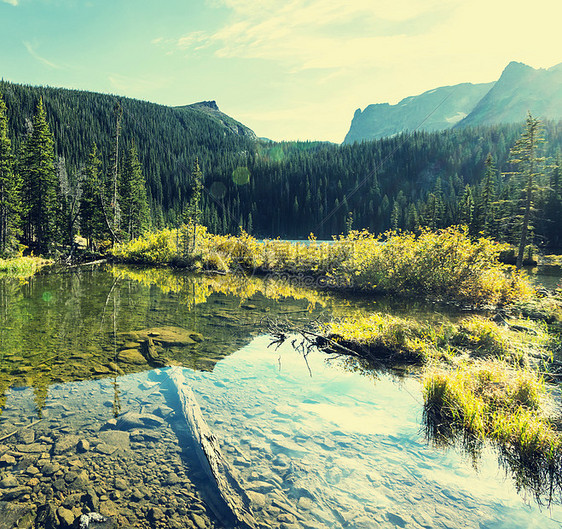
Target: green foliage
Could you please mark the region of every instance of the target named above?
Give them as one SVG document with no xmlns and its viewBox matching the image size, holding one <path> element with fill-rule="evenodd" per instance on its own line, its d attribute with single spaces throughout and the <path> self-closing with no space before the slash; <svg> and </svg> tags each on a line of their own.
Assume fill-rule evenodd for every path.
<svg viewBox="0 0 562 529">
<path fill-rule="evenodd" d="M 22 180 L 22 199 L 26 206 L 24 217 L 24 242 L 29 246 L 36 247 L 40 253 L 47 253 L 52 250 L 56 237 L 57 184 L 54 163 L 54 139 L 46 119 L 46 114 L 42 99 L 38 103 L 33 122 L 33 130 L 24 144 L 19 167 Z"/>
<path fill-rule="evenodd" d="M 13 156 L 11 146 L 11 142 L 8 136 L 8 128 L 6 112 L 6 106 L 0 93 L 0 256 L 13 249 L 16 245 L 16 237 L 18 233 L 20 197 L 19 196 L 21 184 L 14 172 L 13 167 Z"/>
<path fill-rule="evenodd" d="M 280 274 L 306 275 L 310 281 L 329 286 L 372 292 L 456 300 L 474 305 L 508 303 L 529 298 L 533 295 L 533 290 L 524 275 L 498 262 L 498 254 L 503 246 L 483 238 L 471 242 L 464 229 L 450 228 L 436 232 L 425 230 L 419 235 L 388 232 L 384 237 L 377 237 L 367 232 L 352 231 L 346 238 L 342 236 L 331 244 L 319 243 L 312 237 L 308 245 L 268 239 L 262 243 L 243 231 L 239 237 L 214 235 L 198 225 L 194 248 L 203 268 L 217 268 L 224 271 L 239 269 L 267 274 Z M 126 262 L 130 257 L 135 262 L 143 259 L 139 253 L 142 246 L 142 238 L 129 244 L 117 246 L 113 254 Z M 176 239 L 185 245 L 183 238 L 193 229 L 185 226 L 176 231 Z M 176 262 L 180 255 L 164 253 L 169 258 L 161 260 L 160 265 Z M 147 234 L 144 239 L 153 240 L 158 234 Z M 155 262 L 150 256 L 147 262 Z"/>
<path fill-rule="evenodd" d="M 98 156 L 97 146 L 95 142 L 92 145 L 87 164 L 83 173 L 82 186 L 82 192 L 80 206 L 80 221 L 81 235 L 87 239 L 89 248 L 92 248 L 94 240 L 101 240 L 108 237 L 108 230 L 104 215 L 104 209 L 101 195 L 102 191 L 102 182 L 100 176 L 100 170 L 101 162 Z"/>
<path fill-rule="evenodd" d="M 145 179 L 142 173 L 142 168 L 138 158 L 136 147 L 134 142 L 132 142 L 126 156 L 121 181 L 121 226 L 128 240 L 136 238 L 149 228 L 149 208 L 146 191 Z"/>
<path fill-rule="evenodd" d="M 546 459 L 547 463 L 552 463 L 555 455 L 562 447 L 562 439 L 548 420 L 540 414 L 541 403 L 547 398 L 543 379 L 531 371 L 515 370 L 496 360 L 462 365 L 455 370 L 449 371 L 440 368 L 429 371 L 424 380 L 424 402 L 426 421 L 443 421 L 455 430 L 467 433 L 476 438 L 490 438 L 506 449 L 516 449 L 521 458 L 525 459 L 538 456 Z"/>
<path fill-rule="evenodd" d="M 0 277 L 11 277 L 21 279 L 25 279 L 32 276 L 43 267 L 53 262 L 39 257 L 27 256 L 20 256 L 15 258 L 5 259 L 0 259 Z"/>
<path fill-rule="evenodd" d="M 472 199 L 473 219 L 469 226 L 471 236 L 478 237 L 479 233 L 512 243 L 517 241 L 517 217 L 520 212 L 513 199 L 519 198 L 521 188 L 509 179 L 500 179 L 486 160 L 491 154 L 499 172 L 507 172 L 510 148 L 520 135 L 519 125 L 456 129 L 437 133 L 418 132 L 360 144 L 341 146 L 318 142 L 260 142 L 225 128 L 213 114 L 193 107 L 171 108 L 123 98 L 120 144 L 127 144 L 134 139 L 142 169 L 147 181 L 147 194 L 153 219 L 159 227 L 180 224 L 192 189 L 190 174 L 195 158 L 199 160 L 208 193 L 202 193 L 200 202 L 201 222 L 215 233 L 238 233 L 240 226 L 249 233 L 268 237 L 302 238 L 313 229 L 320 239 L 347 232 L 351 211 L 354 228 L 379 233 L 391 228 L 416 230 L 420 224 L 440 228 L 467 221 L 467 208 L 460 207 L 468 185 Z M 18 148 L 26 131 L 26 118 L 32 115 L 35 102 L 42 95 L 55 136 L 57 154 L 65 159 L 70 176 L 77 174 L 87 158 L 91 143 L 95 140 L 101 153 L 115 153 L 115 98 L 107 95 L 48 88 L 37 88 L 1 83 L 7 104 L 12 143 Z M 552 244 L 559 239 L 556 220 L 561 204 L 558 184 L 558 194 L 551 192 L 537 195 L 534 235 L 541 243 Z M 562 145 L 562 135 L 559 123 L 545 123 L 546 156 L 554 158 Z M 112 154 L 99 173 L 113 178 L 116 156 Z M 111 211 L 111 199 L 108 193 L 105 206 Z M 107 214 L 112 227 L 112 214 Z M 77 107 L 81 118 L 76 118 Z"/>
</svg>

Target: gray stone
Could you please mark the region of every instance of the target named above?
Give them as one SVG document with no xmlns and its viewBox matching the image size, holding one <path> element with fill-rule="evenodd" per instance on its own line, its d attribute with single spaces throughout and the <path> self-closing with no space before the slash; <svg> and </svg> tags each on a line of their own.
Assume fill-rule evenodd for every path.
<svg viewBox="0 0 562 529">
<path fill-rule="evenodd" d="M 83 439 L 79 441 L 78 446 L 78 450 L 82 452 L 85 452 L 90 450 L 90 445 L 89 441 Z"/>
<path fill-rule="evenodd" d="M 107 455 L 111 455 L 119 449 L 115 446 L 104 443 L 101 443 L 96 446 L 96 450 L 103 454 Z"/>
<path fill-rule="evenodd" d="M 162 418 L 152 414 L 146 413 L 141 413 L 127 412 L 120 416 L 117 421 L 116 428 L 120 430 L 131 430 L 137 428 L 152 428 L 164 426 L 165 422 Z"/>
<path fill-rule="evenodd" d="M 3 454 L 0 458 L 0 464 L 7 465 L 12 465 L 16 463 L 16 458 L 11 455 L 7 454 Z"/>
<path fill-rule="evenodd" d="M 29 528 L 33 527 L 33 522 L 35 517 L 30 505 L 26 504 L 17 504 L 5 501 L 0 501 L 0 518 L 2 527 L 11 528 Z"/>
<path fill-rule="evenodd" d="M 191 517 L 196 526 L 200 529 L 205 529 L 207 528 L 207 524 L 205 522 L 204 518 L 199 515 L 195 513 L 191 513 Z"/>
<path fill-rule="evenodd" d="M 72 511 L 61 506 L 57 510 L 57 514 L 59 518 L 63 523 L 63 527 L 65 524 L 68 528 L 69 527 L 73 524 L 75 517 Z"/>
<path fill-rule="evenodd" d="M 50 476 L 54 474 L 59 471 L 61 467 L 58 463 L 54 463 L 48 462 L 41 467 L 41 472 L 46 476 Z"/>
<path fill-rule="evenodd" d="M 164 512 L 158 507 L 152 507 L 149 511 L 149 516 L 152 520 L 157 521 L 162 520 L 166 517 L 165 516 Z"/>
<path fill-rule="evenodd" d="M 252 491 L 248 491 L 247 494 L 252 503 L 254 507 L 255 508 L 259 509 L 263 509 L 265 507 L 266 503 L 266 497 L 265 495 L 258 492 Z"/>
<path fill-rule="evenodd" d="M 146 360 L 144 356 L 140 352 L 138 349 L 126 349 L 118 352 L 118 360 L 121 362 L 135 365 L 139 365 L 146 364 Z"/>
<path fill-rule="evenodd" d="M 310 498 L 303 496 L 301 496 L 298 501 L 298 505 L 299 509 L 304 510 L 309 510 L 313 509 L 314 505 L 314 503 Z"/>
<path fill-rule="evenodd" d="M 27 453 L 41 453 L 45 451 L 47 447 L 43 444 L 39 443 L 32 443 L 30 444 L 20 444 L 16 445 L 16 448 L 18 452 Z"/>
<path fill-rule="evenodd" d="M 7 474 L 0 482 L 0 488 L 6 489 L 9 488 L 13 488 L 18 486 L 18 482 L 13 474 Z"/>
<path fill-rule="evenodd" d="M 167 485 L 173 485 L 177 484 L 181 481 L 179 477 L 174 473 L 169 473 L 164 483 Z"/>
<path fill-rule="evenodd" d="M 128 482 L 121 478 L 116 478 L 115 481 L 114 485 L 116 489 L 123 491 L 127 490 L 129 487 L 129 486 Z"/>
<path fill-rule="evenodd" d="M 70 471 L 71 472 L 67 472 L 64 476 L 64 479 L 66 483 L 70 483 L 74 481 L 77 477 L 78 474 L 76 472 Z"/>
<path fill-rule="evenodd" d="M 33 476 L 37 474 L 40 472 L 38 468 L 32 465 L 28 467 L 27 466 L 26 473 L 31 475 Z"/>
<path fill-rule="evenodd" d="M 32 488 L 25 486 L 19 486 L 17 487 L 8 489 L 2 495 L 2 500 L 7 501 L 12 501 L 32 492 Z"/>
<path fill-rule="evenodd" d="M 64 435 L 59 438 L 55 443 L 52 451 L 56 454 L 61 454 L 73 448 L 77 445 L 79 441 L 79 437 L 76 435 Z"/>
</svg>

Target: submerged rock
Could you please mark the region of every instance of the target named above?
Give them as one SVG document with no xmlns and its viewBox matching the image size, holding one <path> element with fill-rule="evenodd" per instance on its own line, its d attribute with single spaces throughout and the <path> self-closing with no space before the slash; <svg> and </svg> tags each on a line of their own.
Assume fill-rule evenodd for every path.
<svg viewBox="0 0 562 529">
<path fill-rule="evenodd" d="M 143 356 L 138 349 L 124 349 L 118 353 L 118 360 L 124 363 L 134 364 L 138 365 L 145 364 L 147 359 Z"/>
<path fill-rule="evenodd" d="M 165 347 L 193 345 L 203 340 L 202 334 L 187 330 L 180 327 L 166 326 L 138 331 L 139 340 L 147 341 L 150 337 L 155 345 L 160 345 Z"/>
</svg>

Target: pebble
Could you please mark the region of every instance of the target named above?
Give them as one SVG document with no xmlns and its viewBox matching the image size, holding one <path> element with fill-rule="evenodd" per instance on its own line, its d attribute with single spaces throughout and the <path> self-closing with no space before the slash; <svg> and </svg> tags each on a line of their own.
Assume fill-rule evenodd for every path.
<svg viewBox="0 0 562 529">
<path fill-rule="evenodd" d="M 66 508 L 61 506 L 57 510 L 57 514 L 60 519 L 64 521 L 65 524 L 69 527 L 73 524 L 75 517 L 75 516 L 71 510 L 66 509 Z"/>
<path fill-rule="evenodd" d="M 5 465 L 12 465 L 16 463 L 16 459 L 12 455 L 6 454 L 2 454 L 4 455 L 0 456 L 0 463 L 4 464 Z"/>
<path fill-rule="evenodd" d="M 1 481 L 0 479 L 0 488 L 6 489 L 9 488 L 13 488 L 18 486 L 18 482 L 16 478 L 11 474 L 5 476 Z"/>
</svg>

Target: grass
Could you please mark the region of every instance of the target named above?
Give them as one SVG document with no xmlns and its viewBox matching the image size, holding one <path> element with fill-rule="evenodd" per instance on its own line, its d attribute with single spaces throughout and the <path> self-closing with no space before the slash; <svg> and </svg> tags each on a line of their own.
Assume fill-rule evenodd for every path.
<svg viewBox="0 0 562 529">
<path fill-rule="evenodd" d="M 498 360 L 487 360 L 471 363 L 465 363 L 453 370 L 433 368 L 426 373 L 423 384 L 424 402 L 424 421 L 427 431 L 440 443 L 453 440 L 459 435 L 469 441 L 467 446 L 474 446 L 474 441 L 488 439 L 495 443 L 504 454 L 512 454 L 522 467 L 535 468 L 538 461 L 540 467 L 547 468 L 558 465 L 562 447 L 562 436 L 548 417 L 543 413 L 543 404 L 549 397 L 544 380 L 534 371 L 514 368 Z M 557 473 L 562 472 L 562 468 L 558 468 Z"/>
<path fill-rule="evenodd" d="M 122 262 L 156 265 L 186 266 L 198 270 L 213 270 L 225 273 L 240 271 L 263 274 L 302 275 L 312 282 L 341 289 L 348 289 L 371 293 L 411 296 L 452 301 L 473 305 L 502 304 L 531 299 L 535 291 L 524 274 L 499 262 L 498 257 L 504 246 L 484 238 L 471 240 L 464 229 L 455 227 L 433 232 L 426 229 L 417 234 L 389 232 L 377 237 L 365 231 L 353 231 L 349 235 L 336 238 L 332 244 L 318 243 L 312 235 L 308 245 L 276 240 L 258 241 L 243 231 L 238 237 L 209 234 L 205 227 L 198 226 L 194 244 L 190 242 L 191 227 L 185 226 L 176 230 L 166 229 L 114 247 L 112 251 L 115 259 Z"/>
<path fill-rule="evenodd" d="M 52 261 L 38 257 L 28 256 L 22 256 L 17 258 L 5 259 L 0 259 L 0 277 L 10 277 L 22 279 L 25 279 L 32 276 L 43 267 L 52 263 Z"/>
<path fill-rule="evenodd" d="M 475 461 L 486 439 L 498 446 L 502 460 L 523 487 L 525 483 L 536 493 L 545 480 L 559 479 L 562 494 L 562 438 L 555 421 L 546 410 L 551 409 L 553 401 L 542 373 L 553 356 L 554 344 L 557 340 L 544 322 L 509 318 L 508 323 L 498 324 L 487 317 L 471 315 L 456 322 L 445 322 L 439 325 L 383 314 L 374 314 L 333 321 L 323 328 L 325 336 L 377 365 L 395 365 L 414 362 L 421 366 L 424 404 L 424 423 L 428 437 L 438 445 L 448 445 L 459 440 Z M 343 352 L 328 342 L 324 348 L 329 351 Z M 540 474 L 542 481 L 535 477 Z"/>
</svg>

